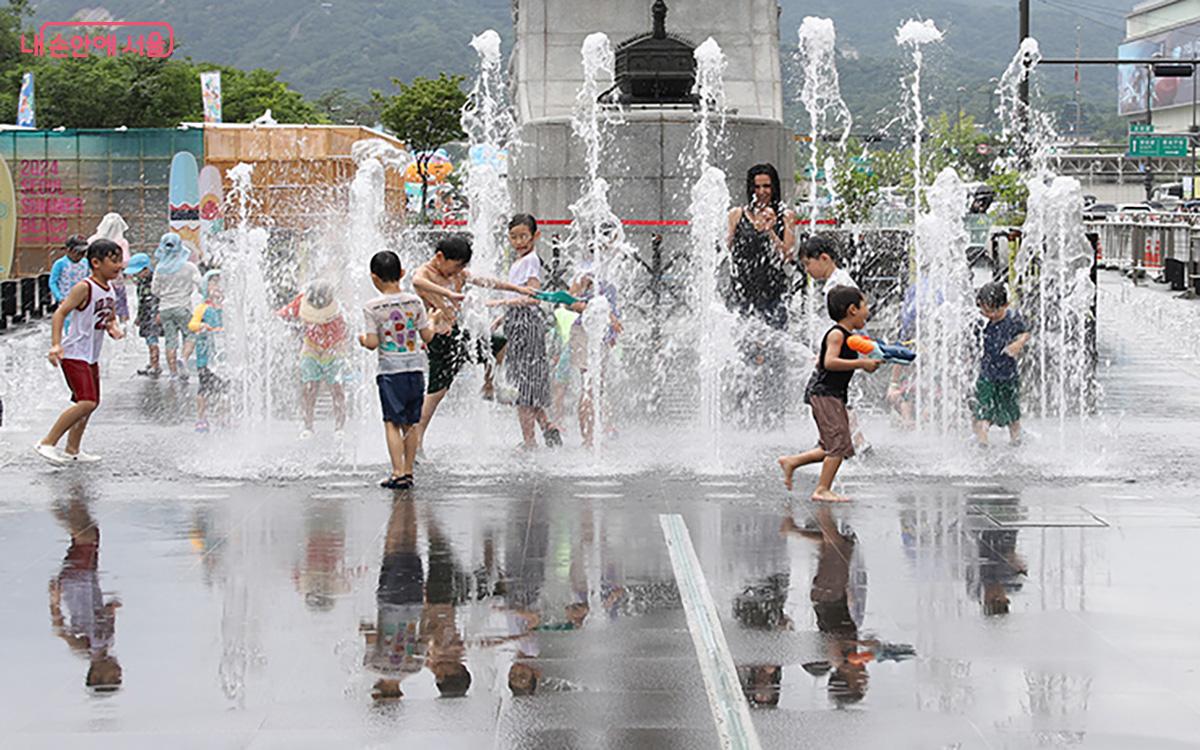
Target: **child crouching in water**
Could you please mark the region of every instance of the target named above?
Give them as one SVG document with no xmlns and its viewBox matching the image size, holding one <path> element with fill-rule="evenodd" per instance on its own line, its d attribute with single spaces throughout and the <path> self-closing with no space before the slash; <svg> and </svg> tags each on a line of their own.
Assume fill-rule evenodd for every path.
<svg viewBox="0 0 1200 750">
<path fill-rule="evenodd" d="M 199 384 L 197 392 L 197 415 L 196 432 L 208 433 L 207 409 L 209 397 L 221 397 L 227 389 L 227 381 L 215 373 L 214 369 L 219 360 L 216 339 L 217 334 L 223 333 L 223 296 L 220 286 L 220 270 L 210 270 L 204 276 L 202 286 L 205 298 L 203 303 L 196 308 L 188 325 L 188 329 L 196 338 L 195 354 Z"/>
<path fill-rule="evenodd" d="M 417 295 L 402 291 L 400 281 L 404 274 L 399 256 L 388 249 L 375 254 L 370 263 L 371 281 L 381 295 L 363 306 L 367 331 L 359 336 L 359 345 L 378 352 L 378 372 L 376 380 L 381 403 L 391 470 L 389 478 L 380 483 L 386 489 L 407 489 L 413 486 L 413 465 L 420 437 L 417 427 L 421 420 L 425 391 L 425 371 L 428 366 L 426 346 L 434 336 L 434 320 L 438 314 L 428 315 L 423 302 Z"/>
<path fill-rule="evenodd" d="M 810 405 L 819 433 L 818 447 L 799 454 L 780 457 L 778 461 L 783 471 L 785 487 L 792 490 L 794 470 L 810 463 L 823 462 L 818 484 L 810 499 L 816 501 L 844 501 L 849 499 L 832 491 L 832 485 L 843 460 L 855 454 L 846 403 L 850 381 L 856 369 L 874 372 L 881 364 L 880 360 L 859 358 L 857 353 L 848 346 L 852 330 L 864 328 L 869 317 L 869 306 L 863 293 L 855 287 L 837 286 L 827 294 L 827 310 L 835 324 L 823 336 L 815 369 L 806 389 L 805 400 Z"/>
</svg>

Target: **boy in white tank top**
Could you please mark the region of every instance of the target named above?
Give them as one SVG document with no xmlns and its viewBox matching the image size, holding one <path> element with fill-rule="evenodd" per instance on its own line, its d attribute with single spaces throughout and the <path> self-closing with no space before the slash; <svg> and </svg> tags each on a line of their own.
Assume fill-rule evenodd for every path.
<svg viewBox="0 0 1200 750">
<path fill-rule="evenodd" d="M 119 277 L 124 267 L 123 252 L 120 246 L 109 240 L 93 241 L 88 247 L 87 256 L 92 275 L 73 286 L 52 317 L 52 345 L 47 355 L 52 365 L 61 367 L 72 394 L 73 405 L 61 414 L 45 437 L 33 448 L 41 457 L 54 464 L 99 461 L 100 457 L 80 451 L 81 440 L 91 415 L 98 406 L 100 397 L 99 359 L 105 334 L 119 340 L 124 335 L 117 322 L 116 295 L 112 282 Z M 65 452 L 59 450 L 57 444 L 65 433 L 68 437 Z M 63 327 L 69 315 L 71 322 L 68 333 L 64 339 Z"/>
</svg>

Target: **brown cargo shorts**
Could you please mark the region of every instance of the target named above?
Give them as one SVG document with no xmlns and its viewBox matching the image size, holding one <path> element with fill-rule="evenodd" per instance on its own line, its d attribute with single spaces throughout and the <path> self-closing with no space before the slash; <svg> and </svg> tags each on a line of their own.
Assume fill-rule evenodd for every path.
<svg viewBox="0 0 1200 750">
<path fill-rule="evenodd" d="M 813 395 L 810 400 L 813 417 L 818 429 L 819 437 L 819 445 L 825 452 L 827 457 L 850 458 L 855 454 L 846 403 L 837 397 Z"/>
</svg>

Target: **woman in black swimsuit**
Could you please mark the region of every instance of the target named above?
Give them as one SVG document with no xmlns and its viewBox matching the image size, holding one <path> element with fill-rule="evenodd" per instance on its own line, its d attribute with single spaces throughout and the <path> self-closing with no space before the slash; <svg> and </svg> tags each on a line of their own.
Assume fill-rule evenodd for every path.
<svg viewBox="0 0 1200 750">
<path fill-rule="evenodd" d="M 729 215 L 727 243 L 731 258 L 730 306 L 745 316 L 758 318 L 773 328 L 782 330 L 786 327 L 789 280 L 784 266 L 794 260 L 794 213 L 784 207 L 781 197 L 780 179 L 776 170 L 771 164 L 758 164 L 748 170 L 746 183 L 747 205 L 732 209 Z"/>
<path fill-rule="evenodd" d="M 787 326 L 790 280 L 785 269 L 794 259 L 794 215 L 782 202 L 779 175 L 771 164 L 759 164 L 749 169 L 746 182 L 747 203 L 729 213 L 727 243 L 730 253 L 730 281 L 728 305 L 747 321 L 746 334 L 740 338 L 739 348 L 748 370 L 739 387 L 742 392 L 738 402 L 747 405 L 740 410 L 744 426 L 759 426 L 772 429 L 782 426 L 785 409 L 784 389 L 780 387 L 786 377 L 786 356 L 781 336 Z"/>
</svg>

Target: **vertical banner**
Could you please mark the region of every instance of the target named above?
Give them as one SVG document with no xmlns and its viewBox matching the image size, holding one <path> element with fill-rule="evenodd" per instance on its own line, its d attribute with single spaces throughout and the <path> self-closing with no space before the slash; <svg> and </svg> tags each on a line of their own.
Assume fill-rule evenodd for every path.
<svg viewBox="0 0 1200 750">
<path fill-rule="evenodd" d="M 200 73 L 202 88 L 204 119 L 205 123 L 222 123 L 222 115 L 221 86 L 220 71 L 209 71 Z"/>
<path fill-rule="evenodd" d="M 34 91 L 34 78 L 32 72 L 25 72 L 23 76 L 18 105 L 17 126 L 36 128 Z"/>
</svg>

